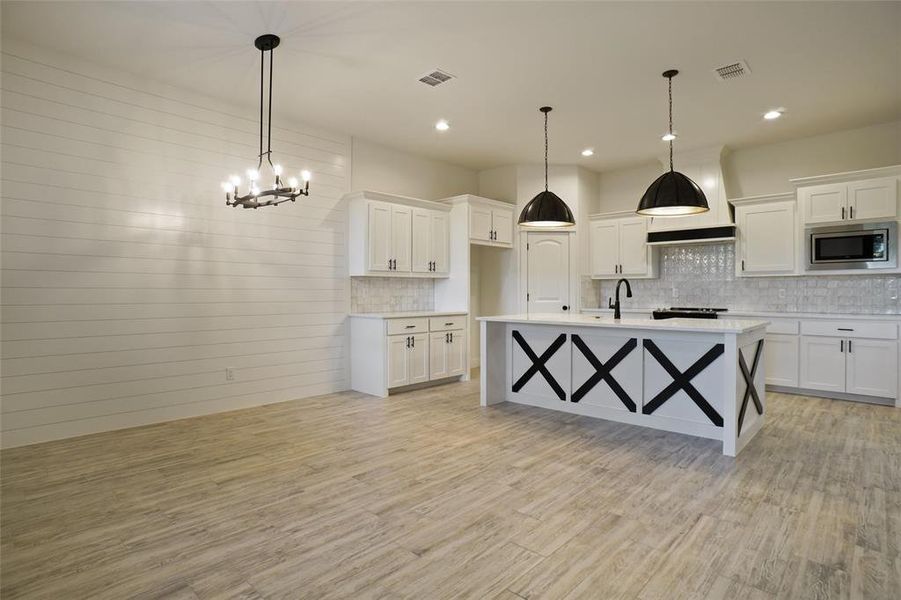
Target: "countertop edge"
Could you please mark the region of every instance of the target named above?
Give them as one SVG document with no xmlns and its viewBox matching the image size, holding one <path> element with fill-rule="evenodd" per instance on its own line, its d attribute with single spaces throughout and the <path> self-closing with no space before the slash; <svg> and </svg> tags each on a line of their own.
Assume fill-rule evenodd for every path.
<svg viewBox="0 0 901 600">
<path fill-rule="evenodd" d="M 378 319 L 414 318 L 423 318 L 449 316 L 468 315 L 467 311 L 410 311 L 406 312 L 386 313 L 349 313 L 349 318 Z"/>
</svg>

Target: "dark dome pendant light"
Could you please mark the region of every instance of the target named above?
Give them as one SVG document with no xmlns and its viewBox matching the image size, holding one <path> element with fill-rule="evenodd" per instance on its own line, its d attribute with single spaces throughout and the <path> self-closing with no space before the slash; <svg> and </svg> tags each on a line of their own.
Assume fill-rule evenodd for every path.
<svg viewBox="0 0 901 600">
<path fill-rule="evenodd" d="M 655 217 L 666 216 L 681 216 L 702 213 L 709 210 L 707 199 L 701 188 L 691 179 L 673 168 L 672 86 L 672 78 L 678 74 L 677 69 L 666 70 L 662 75 L 668 80 L 669 98 L 669 155 L 670 169 L 651 184 L 641 199 L 636 212 L 642 215 Z"/>
<path fill-rule="evenodd" d="M 545 190 L 536 195 L 523 209 L 519 217 L 518 224 L 524 227 L 533 228 L 553 228 L 574 226 L 575 222 L 572 212 L 564 201 L 548 189 L 548 114 L 553 107 L 546 106 L 539 109 L 544 114 L 545 154 L 544 160 L 545 172 Z"/>
</svg>

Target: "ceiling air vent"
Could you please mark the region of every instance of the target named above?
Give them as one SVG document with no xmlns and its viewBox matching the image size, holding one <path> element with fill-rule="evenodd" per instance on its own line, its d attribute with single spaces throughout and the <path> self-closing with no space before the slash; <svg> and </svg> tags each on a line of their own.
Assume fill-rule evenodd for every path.
<svg viewBox="0 0 901 600">
<path fill-rule="evenodd" d="M 750 69 L 745 61 L 741 60 L 727 64 L 714 69 L 716 76 L 719 81 L 727 81 L 741 77 L 750 74 Z"/>
<path fill-rule="evenodd" d="M 432 87 L 435 87 L 444 83 L 454 78 L 454 76 L 446 72 L 439 69 L 436 69 L 421 76 L 420 76 L 418 80 L 423 83 Z"/>
</svg>

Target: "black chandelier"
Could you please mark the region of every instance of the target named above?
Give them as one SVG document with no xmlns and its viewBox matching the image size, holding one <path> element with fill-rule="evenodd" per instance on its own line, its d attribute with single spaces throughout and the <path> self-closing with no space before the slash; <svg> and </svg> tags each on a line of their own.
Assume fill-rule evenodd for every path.
<svg viewBox="0 0 901 600">
<path fill-rule="evenodd" d="M 536 228 L 568 227 L 576 224 L 573 215 L 567 204 L 559 197 L 548 189 L 548 114 L 553 108 L 545 105 L 539 109 L 544 115 L 544 127 L 545 149 L 544 159 L 545 175 L 545 190 L 536 195 L 523 209 L 519 217 L 518 224 L 524 227 Z"/>
<path fill-rule="evenodd" d="M 655 217 L 664 216 L 681 216 L 701 213 L 709 210 L 708 202 L 703 191 L 693 180 L 681 173 L 674 171 L 673 162 L 673 140 L 675 136 L 673 130 L 672 107 L 672 78 L 678 74 L 678 70 L 671 69 L 664 72 L 662 76 L 668 80 L 669 100 L 669 129 L 664 139 L 669 142 L 669 171 L 657 178 L 648 188 L 641 199 L 636 211 L 638 214 Z"/>
<path fill-rule="evenodd" d="M 247 193 L 240 195 L 241 178 L 236 175 L 230 176 L 228 181 L 222 183 L 222 187 L 226 194 L 226 205 L 230 206 L 256 209 L 262 206 L 275 206 L 289 200 L 293 202 L 299 196 L 309 196 L 310 171 L 302 170 L 300 176 L 303 186 L 296 177 L 289 177 L 286 181 L 282 179 L 283 170 L 281 165 L 272 163 L 271 138 L 272 94 L 273 78 L 273 50 L 280 44 L 280 38 L 272 33 L 257 37 L 253 45 L 260 50 L 261 61 L 260 80 L 260 130 L 258 164 L 256 169 L 247 169 Z M 266 150 L 263 150 L 265 53 L 269 52 L 269 78 Z M 261 189 L 259 185 L 261 177 L 264 155 L 272 176 L 273 186 L 267 189 Z"/>
</svg>

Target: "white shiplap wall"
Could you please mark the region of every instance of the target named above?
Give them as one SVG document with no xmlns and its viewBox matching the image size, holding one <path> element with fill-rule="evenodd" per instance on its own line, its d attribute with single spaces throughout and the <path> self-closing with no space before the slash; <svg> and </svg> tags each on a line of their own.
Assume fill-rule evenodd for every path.
<svg viewBox="0 0 901 600">
<path fill-rule="evenodd" d="M 219 185 L 226 175 L 253 166 L 258 144 L 255 110 L 239 110 L 210 100 L 4 41 L 2 64 L 2 348 L 2 445 L 12 446 L 298 398 L 347 388 L 345 322 L 350 299 L 344 255 L 344 210 L 339 198 L 349 190 L 349 137 L 274 121 L 273 149 L 287 171 L 312 170 L 311 198 L 259 211 L 227 208 Z M 226 381 L 225 367 L 235 367 L 235 381 Z"/>
</svg>

